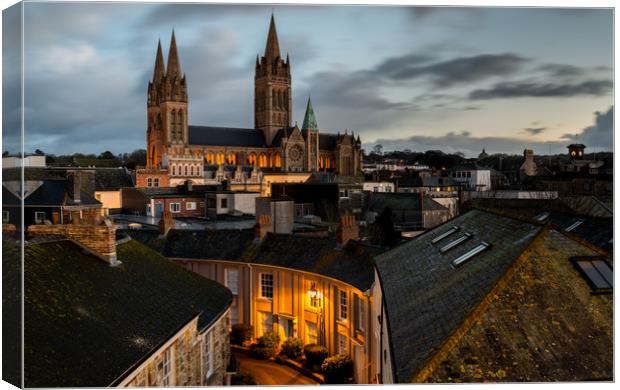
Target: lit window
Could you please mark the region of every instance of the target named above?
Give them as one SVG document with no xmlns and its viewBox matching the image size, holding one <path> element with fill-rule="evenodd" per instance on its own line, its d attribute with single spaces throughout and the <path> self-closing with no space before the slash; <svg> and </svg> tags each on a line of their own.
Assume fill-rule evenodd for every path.
<svg viewBox="0 0 620 390">
<path fill-rule="evenodd" d="M 339 333 L 338 336 L 338 354 L 343 355 L 347 355 L 348 353 L 348 348 L 347 336 Z"/>
<path fill-rule="evenodd" d="M 170 357 L 171 353 L 169 348 L 163 354 L 162 358 L 157 367 L 158 374 L 162 379 L 162 386 L 170 386 Z"/>
<path fill-rule="evenodd" d="M 317 327 L 316 323 L 310 322 L 311 321 L 306 321 L 306 344 L 316 344 L 318 341 L 318 334 Z"/>
<path fill-rule="evenodd" d="M 585 221 L 582 220 L 578 220 L 565 229 L 566 232 L 569 232 L 573 230 L 579 226 Z"/>
<path fill-rule="evenodd" d="M 431 244 L 435 244 L 454 233 L 460 229 L 458 226 L 454 226 L 447 231 L 431 240 Z"/>
<path fill-rule="evenodd" d="M 40 224 L 44 223 L 44 222 L 46 218 L 46 213 L 44 212 L 38 211 L 36 212 L 35 213 L 35 223 Z"/>
<path fill-rule="evenodd" d="M 273 275 L 271 274 L 262 273 L 261 272 L 260 277 L 261 297 L 263 298 L 272 299 L 273 297 Z"/>
<path fill-rule="evenodd" d="M 482 242 L 481 244 L 475 247 L 466 253 L 462 255 L 456 259 L 451 262 L 454 267 L 458 267 L 477 254 L 491 247 L 490 243 Z"/>
<path fill-rule="evenodd" d="M 596 293 L 604 293 L 613 291 L 613 270 L 608 262 L 601 257 L 580 257 L 576 258 L 572 258 L 571 260 L 575 266 Z"/>
<path fill-rule="evenodd" d="M 345 291 L 339 290 L 339 319 L 342 320 L 347 320 L 348 316 L 348 305 L 347 292 Z"/>
<path fill-rule="evenodd" d="M 196 202 L 187 202 L 186 205 L 186 209 L 189 210 L 195 210 L 196 208 Z"/>
<path fill-rule="evenodd" d="M 364 331 L 364 320 L 365 316 L 364 303 L 362 299 L 359 296 L 355 295 L 356 317 L 356 330 L 360 331 Z"/>
<path fill-rule="evenodd" d="M 462 236 L 440 248 L 440 253 L 444 253 L 460 244 L 469 239 L 472 235 L 469 233 L 464 233 Z"/>
<path fill-rule="evenodd" d="M 320 305 L 321 293 L 317 290 L 317 286 L 316 282 L 311 282 L 311 288 L 310 286 L 308 297 L 309 295 L 309 306 L 312 308 L 316 309 L 320 307 Z"/>
<path fill-rule="evenodd" d="M 233 295 L 237 295 L 238 293 L 238 280 L 239 278 L 238 269 L 230 268 L 226 268 L 225 273 L 225 286 L 230 290 Z"/>
<path fill-rule="evenodd" d="M 170 203 L 170 211 L 174 213 L 179 213 L 180 211 L 180 203 Z"/>
<path fill-rule="evenodd" d="M 150 178 L 147 178 L 147 187 L 152 187 L 152 178 L 148 177 Z"/>
</svg>

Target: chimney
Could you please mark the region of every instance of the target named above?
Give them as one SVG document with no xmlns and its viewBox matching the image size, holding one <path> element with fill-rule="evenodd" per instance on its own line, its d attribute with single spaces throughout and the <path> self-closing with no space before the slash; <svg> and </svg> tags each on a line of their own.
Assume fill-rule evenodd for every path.
<svg viewBox="0 0 620 390">
<path fill-rule="evenodd" d="M 175 223 L 171 213 L 169 209 L 165 208 L 163 211 L 162 215 L 159 222 L 159 229 L 160 233 L 162 236 L 166 236 L 170 229 L 171 230 L 175 225 Z"/>
<path fill-rule="evenodd" d="M 72 171 L 68 172 L 67 183 L 68 187 L 67 189 L 69 198 L 76 203 L 81 203 L 81 176 L 79 171 Z"/>
<path fill-rule="evenodd" d="M 269 232 L 273 233 L 273 226 L 270 215 L 257 215 L 257 224 L 255 228 L 255 241 L 261 241 Z"/>
<path fill-rule="evenodd" d="M 80 246 L 92 254 L 107 262 L 113 267 L 121 263 L 117 260 L 116 247 L 116 227 L 111 221 L 106 219 L 104 223 L 94 224 L 52 224 L 30 225 L 27 230 L 29 236 L 41 236 L 58 235 L 63 236 L 75 242 Z"/>
<path fill-rule="evenodd" d="M 337 228 L 336 232 L 337 242 L 339 247 L 344 247 L 349 240 L 359 240 L 359 228 L 355 220 L 355 217 L 351 215 L 341 216 L 340 222 Z"/>
</svg>

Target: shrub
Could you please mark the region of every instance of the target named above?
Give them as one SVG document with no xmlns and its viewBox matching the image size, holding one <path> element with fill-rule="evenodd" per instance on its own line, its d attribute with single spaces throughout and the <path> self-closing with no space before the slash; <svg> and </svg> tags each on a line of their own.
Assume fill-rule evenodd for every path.
<svg viewBox="0 0 620 390">
<path fill-rule="evenodd" d="M 324 375 L 326 384 L 343 384 L 348 382 L 353 375 L 353 362 L 350 357 L 343 355 L 337 355 L 325 359 L 321 366 L 321 370 Z"/>
<path fill-rule="evenodd" d="M 257 385 L 257 383 L 252 375 L 247 373 L 240 372 L 235 374 L 234 374 L 231 379 L 231 385 L 237 385 L 241 386 L 252 385 Z"/>
<path fill-rule="evenodd" d="M 309 344 L 304 347 L 304 355 L 306 359 L 305 365 L 311 369 L 315 369 L 315 367 L 320 367 L 325 359 L 327 358 L 328 354 L 326 347 L 319 345 L 313 344 Z"/>
<path fill-rule="evenodd" d="M 282 349 L 281 353 L 286 356 L 290 359 L 296 359 L 300 358 L 303 352 L 303 344 L 301 340 L 293 337 L 289 337 L 284 341 L 282 345 Z"/>
<path fill-rule="evenodd" d="M 252 326 L 247 326 L 243 324 L 233 324 L 230 335 L 230 343 L 237 345 L 243 345 L 252 338 L 253 330 Z"/>
<path fill-rule="evenodd" d="M 256 340 L 258 341 L 250 346 L 251 351 L 254 356 L 259 359 L 267 359 L 275 356 L 277 352 L 279 341 L 279 336 L 274 332 L 267 332 Z"/>
</svg>

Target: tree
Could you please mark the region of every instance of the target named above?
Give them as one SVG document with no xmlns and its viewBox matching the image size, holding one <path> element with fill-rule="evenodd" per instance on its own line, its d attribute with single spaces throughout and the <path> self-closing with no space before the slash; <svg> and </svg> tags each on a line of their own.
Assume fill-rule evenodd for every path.
<svg viewBox="0 0 620 390">
<path fill-rule="evenodd" d="M 369 239 L 372 244 L 389 247 L 394 246 L 398 242 L 399 236 L 394 228 L 393 215 L 390 207 L 385 207 L 381 213 L 375 220 L 375 221 L 369 228 Z"/>
<path fill-rule="evenodd" d="M 116 157 L 113 153 L 109 151 L 106 151 L 102 153 L 96 158 L 101 159 L 115 159 Z"/>
<path fill-rule="evenodd" d="M 2 157 L 9 157 L 9 153 L 8 151 L 4 151 L 2 155 Z"/>
<path fill-rule="evenodd" d="M 44 156 L 45 154 L 42 150 L 38 149 L 37 148 L 34 152 L 34 154 L 40 156 Z"/>
</svg>

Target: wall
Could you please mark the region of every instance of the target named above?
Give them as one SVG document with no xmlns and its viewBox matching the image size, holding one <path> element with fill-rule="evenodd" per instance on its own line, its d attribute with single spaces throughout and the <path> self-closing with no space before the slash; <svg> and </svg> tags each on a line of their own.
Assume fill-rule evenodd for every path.
<svg viewBox="0 0 620 390">
<path fill-rule="evenodd" d="M 271 183 L 304 183 L 310 178 L 311 174 L 309 173 L 297 173 L 275 174 L 271 174 L 265 173 L 261 185 L 261 196 L 266 197 L 271 196 Z"/>
<path fill-rule="evenodd" d="M 395 184 L 391 182 L 364 182 L 362 187 L 363 191 L 380 192 L 395 192 Z"/>
<path fill-rule="evenodd" d="M 388 320 L 383 303 L 382 292 L 379 276 L 375 269 L 375 282 L 371 290 L 372 302 L 372 308 L 371 316 L 373 323 L 373 333 L 372 342 L 375 347 L 373 351 L 372 362 L 373 373 L 376 379 L 373 383 L 388 384 L 394 383 L 392 369 L 391 355 L 388 328 Z"/>
<path fill-rule="evenodd" d="M 167 187 L 171 186 L 168 170 L 167 169 L 147 168 L 136 169 L 136 187 L 141 188 L 147 187 L 148 185 L 147 179 L 150 178 L 153 180 L 156 178 L 159 180 L 158 187 Z"/>
<path fill-rule="evenodd" d="M 226 370 L 230 355 L 228 313 L 224 313 L 212 326 L 201 332 L 197 330 L 198 317 L 195 318 L 172 337 L 137 368 L 119 383 L 118 387 L 184 386 L 221 386 L 226 383 Z M 165 358 L 165 354 L 169 356 L 170 370 L 168 383 L 164 384 L 163 371 L 157 368 Z M 204 354 L 206 345 L 210 345 L 211 364 L 206 363 Z"/>
<path fill-rule="evenodd" d="M 203 217 L 206 215 L 205 202 L 205 197 L 201 195 L 197 196 L 191 197 L 178 197 L 152 198 L 150 203 L 151 207 L 151 215 L 158 216 L 154 214 L 160 205 L 162 209 L 167 209 L 171 211 L 174 218 L 179 217 Z M 179 212 L 172 212 L 170 204 L 173 203 L 180 203 L 180 208 Z M 187 208 L 189 202 L 194 202 L 196 207 L 193 211 Z"/>
<path fill-rule="evenodd" d="M 299 338 L 306 344 L 311 342 L 308 324 L 317 324 L 317 332 L 323 326 L 325 338 L 325 344 L 331 355 L 338 353 L 338 334 L 345 336 L 347 352 L 355 360 L 356 374 L 359 383 L 371 383 L 375 373 L 367 368 L 372 359 L 371 328 L 371 299 L 361 291 L 347 284 L 328 277 L 292 269 L 263 265 L 213 260 L 174 259 L 185 265 L 188 269 L 208 278 L 218 281 L 230 288 L 230 284 L 226 279 L 226 269 L 236 269 L 239 276 L 237 293 L 234 297 L 231 313 L 238 318 L 236 322 L 254 325 L 254 336 L 259 338 L 265 330 L 261 322 L 262 313 L 273 319 L 270 330 L 279 332 L 282 342 L 285 338 L 287 325 L 292 325 L 292 335 Z M 267 273 L 273 275 L 273 299 L 261 298 L 260 287 L 260 273 Z M 346 321 L 339 320 L 338 291 L 344 291 L 347 296 L 348 315 Z M 363 306 L 363 315 L 364 331 L 355 330 L 357 320 L 354 295 L 360 298 Z M 310 303 L 310 290 L 314 282 L 317 290 L 322 296 L 322 309 L 313 308 Z M 355 359 L 354 347 L 361 348 L 362 358 Z"/>
<path fill-rule="evenodd" d="M 102 203 L 102 207 L 104 215 L 108 215 L 111 209 L 115 210 L 119 210 L 122 206 L 121 197 L 121 193 L 120 189 L 115 191 L 95 191 L 94 195 L 96 199 Z"/>
</svg>

